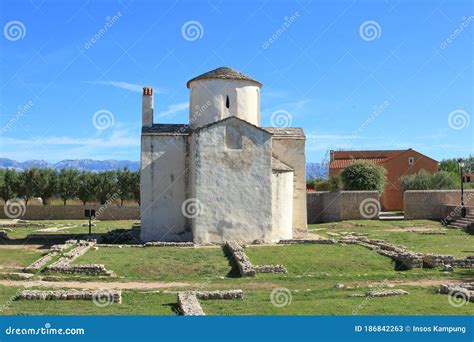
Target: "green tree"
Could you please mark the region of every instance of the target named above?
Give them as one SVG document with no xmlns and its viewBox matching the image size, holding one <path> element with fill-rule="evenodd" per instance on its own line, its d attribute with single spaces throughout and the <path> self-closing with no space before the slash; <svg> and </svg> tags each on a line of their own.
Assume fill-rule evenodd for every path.
<svg viewBox="0 0 474 342">
<path fill-rule="evenodd" d="M 457 183 L 453 179 L 451 173 L 447 171 L 440 171 L 434 175 L 430 173 L 425 170 L 420 170 L 419 172 L 411 175 L 401 176 L 400 181 L 401 187 L 403 191 L 410 190 L 427 190 L 450 189 L 454 189 L 458 187 Z"/>
<path fill-rule="evenodd" d="M 94 201 L 97 184 L 96 179 L 91 172 L 84 171 L 79 174 L 78 180 L 79 184 L 78 185 L 77 196 L 82 202 L 84 206 L 89 202 Z"/>
<path fill-rule="evenodd" d="M 0 178 L 0 196 L 5 202 L 13 198 L 17 195 L 18 179 L 18 175 L 16 171 L 12 169 L 5 169 L 7 170 L 2 170 L 2 174 Z"/>
<path fill-rule="evenodd" d="M 457 188 L 457 184 L 453 179 L 452 174 L 446 171 L 440 171 L 438 172 L 432 176 L 432 184 L 434 189 L 455 189 Z"/>
<path fill-rule="evenodd" d="M 120 206 L 124 206 L 123 205 L 124 200 L 132 199 L 134 198 L 133 191 L 133 173 L 126 167 L 122 170 L 117 171 L 117 176 L 118 188 L 120 196 Z"/>
<path fill-rule="evenodd" d="M 79 182 L 79 175 L 80 175 L 78 171 L 73 169 L 62 169 L 58 175 L 58 193 L 59 197 L 63 200 L 63 204 L 65 205 L 67 204 L 67 200 L 77 196 L 79 188 L 80 183 Z"/>
<path fill-rule="evenodd" d="M 17 191 L 16 191 L 18 196 L 24 199 L 26 206 L 30 198 L 34 196 L 35 188 L 35 183 L 38 178 L 38 174 L 39 170 L 35 168 L 31 168 L 20 172 L 18 176 Z"/>
<path fill-rule="evenodd" d="M 50 205 L 50 199 L 57 193 L 58 185 L 58 176 L 56 171 L 50 168 L 41 169 L 36 171 L 34 178 L 34 192 L 33 190 L 34 195 L 41 198 L 43 202 L 43 205 Z"/>
<path fill-rule="evenodd" d="M 385 170 L 383 167 L 369 163 L 363 162 L 355 162 L 344 169 L 340 174 L 344 190 L 375 190 L 382 192 L 384 188 L 385 180 Z"/>
<path fill-rule="evenodd" d="M 133 198 L 140 206 L 140 171 L 137 171 L 132 173 L 132 190 Z"/>
<path fill-rule="evenodd" d="M 417 173 L 410 175 L 405 175 L 400 178 L 400 185 L 403 191 L 410 190 L 428 190 L 433 188 L 432 179 L 432 175 L 425 170 L 422 170 Z"/>
<path fill-rule="evenodd" d="M 97 184 L 95 195 L 97 196 L 95 197 L 101 204 L 105 204 L 108 199 L 118 192 L 117 173 L 116 171 L 106 171 L 93 175 L 96 180 Z"/>
</svg>

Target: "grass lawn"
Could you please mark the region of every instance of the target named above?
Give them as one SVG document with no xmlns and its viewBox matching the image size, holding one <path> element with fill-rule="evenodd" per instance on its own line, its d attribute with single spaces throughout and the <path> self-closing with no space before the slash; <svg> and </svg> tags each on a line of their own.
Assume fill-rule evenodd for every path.
<svg viewBox="0 0 474 342">
<path fill-rule="evenodd" d="M 352 290 L 328 288 L 314 288 L 302 290 L 292 290 L 286 306 L 278 307 L 272 305 L 271 298 L 272 289 L 262 290 L 244 290 L 244 300 L 223 300 L 199 301 L 207 315 L 354 315 L 473 315 L 474 309 L 471 304 L 456 308 L 449 304 L 447 295 L 437 294 L 434 287 L 427 288 L 408 286 L 402 287 L 410 293 L 406 296 L 379 298 L 357 298 L 349 297 L 350 294 L 366 292 L 367 288 L 361 288 Z M 122 291 L 122 304 L 113 303 L 103 308 L 95 306 L 92 301 L 68 301 L 64 300 L 52 301 L 10 301 L 11 297 L 20 289 L 13 287 L 0 287 L 0 315 L 65 315 L 73 313 L 79 315 L 176 315 L 176 294 L 167 292 Z"/>
<path fill-rule="evenodd" d="M 320 235 L 330 237 L 327 233 L 330 232 L 338 233 L 343 232 L 353 232 L 368 233 L 370 238 L 381 239 L 391 243 L 403 245 L 414 252 L 428 253 L 449 254 L 461 258 L 474 254 L 474 237 L 459 229 L 445 229 L 438 221 L 424 220 L 393 221 L 387 222 L 375 220 L 358 220 L 356 221 L 346 221 L 334 223 L 315 224 L 308 226 L 311 231 Z M 422 228 L 438 230 L 444 229 L 447 235 L 431 235 L 412 232 L 406 232 L 411 229 L 419 229 Z"/>
<path fill-rule="evenodd" d="M 225 277 L 231 269 L 228 259 L 225 256 L 222 248 L 206 248 L 148 247 L 146 248 L 100 248 L 97 250 L 91 250 L 83 256 L 75 260 L 75 264 L 97 263 L 104 264 L 106 268 L 115 272 L 118 277 L 122 277 L 128 280 L 156 280 L 165 281 L 186 280 L 205 281 L 209 278 Z"/>
<path fill-rule="evenodd" d="M 46 234 L 88 234 L 88 220 L 47 220 L 45 221 L 31 221 L 32 225 L 38 223 L 45 225 L 45 227 L 17 227 L 8 232 L 8 237 L 11 239 L 23 239 L 29 234 L 35 233 Z M 92 233 L 104 233 L 116 229 L 131 229 L 135 220 L 119 220 L 115 221 L 94 221 L 95 227 L 92 227 Z M 57 228 L 60 230 L 42 231 L 42 230 L 51 228 Z"/>
<path fill-rule="evenodd" d="M 42 249 L 40 245 L 0 245 L 0 268 L 0 272 L 7 270 L 8 271 L 12 271 L 11 268 L 22 268 L 27 266 L 36 260 L 40 258 L 43 254 L 47 252 L 47 249 Z"/>
<path fill-rule="evenodd" d="M 395 271 L 391 260 L 361 246 L 353 245 L 309 245 L 248 246 L 244 249 L 254 265 L 281 264 L 287 268 L 289 274 L 259 274 L 255 277 L 236 278 L 230 262 L 221 247 L 179 248 L 174 247 L 120 248 L 101 247 L 89 250 L 86 254 L 75 260 L 75 264 L 99 263 L 116 273 L 117 277 L 104 278 L 61 275 L 56 281 L 68 282 L 73 280 L 86 283 L 90 281 L 115 282 L 177 282 L 181 284 L 168 284 L 167 291 L 133 290 L 123 290 L 123 303 L 100 308 L 88 301 L 15 301 L 10 304 L 9 300 L 19 288 L 15 286 L 0 286 L 0 315 L 29 314 L 41 315 L 49 314 L 132 315 L 175 315 L 176 295 L 173 291 L 184 290 L 210 290 L 243 289 L 244 300 L 201 301 L 204 311 L 210 315 L 349 315 L 355 313 L 361 315 L 417 314 L 436 315 L 474 315 L 473 303 L 457 308 L 450 305 L 447 296 L 436 293 L 437 287 L 432 282 L 474 281 L 474 269 L 456 269 L 451 273 L 442 272 L 438 269 L 414 269 L 407 271 Z M 423 235 L 406 231 L 411 228 L 441 229 L 439 223 L 425 220 L 386 222 L 365 220 L 313 225 L 310 232 L 324 236 L 329 232 L 355 231 L 368 233 L 371 238 L 379 238 L 389 242 L 404 245 L 413 251 L 452 254 L 463 257 L 474 253 L 474 237 L 459 230 L 447 230 L 447 235 Z M 24 267 L 40 257 L 46 250 L 33 245 L 0 245 L 0 271 Z M 408 296 L 366 299 L 348 296 L 355 293 L 362 293 L 385 282 L 392 283 L 396 287 L 410 292 Z M 291 303 L 281 308 L 272 305 L 270 297 L 274 288 L 286 288 L 291 294 Z M 120 228 L 130 228 L 133 221 L 102 221 L 94 229 L 105 231 Z M 51 225 L 84 222 L 79 221 L 50 221 Z M 341 290 L 334 287 L 338 282 L 346 285 Z M 39 228 L 17 228 L 27 231 Z M 16 227 L 11 233 L 19 234 Z M 88 228 L 74 227 L 70 230 Z M 56 282 L 56 286 L 67 286 Z"/>
<path fill-rule="evenodd" d="M 355 314 L 361 315 L 474 315 L 474 309 L 472 305 L 468 304 L 460 308 L 455 308 L 449 304 L 447 295 L 435 294 L 435 288 L 429 288 L 402 286 L 398 288 L 402 288 L 410 293 L 409 295 L 392 297 L 376 298 L 369 298 L 349 297 L 350 294 L 359 293 L 364 293 L 367 289 L 350 290 L 329 288 L 315 288 L 295 291 L 291 290 L 291 300 L 288 305 L 281 307 L 273 306 L 271 300 L 271 290 L 265 291 L 245 291 L 244 300 L 220 301 L 200 301 L 201 305 L 207 315 L 351 315 Z M 286 295 L 285 299 L 290 297 Z"/>
<path fill-rule="evenodd" d="M 176 306 L 176 294 L 132 291 L 122 291 L 122 304 L 112 303 L 105 307 L 97 307 L 93 301 L 78 300 L 34 301 L 21 300 L 17 301 L 11 301 L 11 298 L 22 288 L 0 286 L 0 315 L 72 315 L 70 314 L 79 315 L 176 315 L 174 310 Z"/>
</svg>

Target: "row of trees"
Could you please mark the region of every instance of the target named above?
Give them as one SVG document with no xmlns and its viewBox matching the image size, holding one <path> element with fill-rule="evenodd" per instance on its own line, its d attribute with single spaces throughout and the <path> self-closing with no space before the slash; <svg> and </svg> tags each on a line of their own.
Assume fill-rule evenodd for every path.
<svg viewBox="0 0 474 342">
<path fill-rule="evenodd" d="M 89 202 L 97 202 L 104 204 L 108 199 L 112 197 L 120 199 L 120 205 L 123 205 L 123 200 L 136 200 L 139 204 L 140 196 L 140 176 L 139 172 L 133 172 L 126 168 L 122 170 L 112 171 L 106 171 L 98 173 L 83 171 L 82 172 L 72 169 L 63 169 L 59 172 L 49 168 L 43 169 L 32 168 L 24 171 L 18 172 L 12 169 L 0 170 L 0 197 L 5 201 L 15 198 L 22 198 L 27 205 L 29 199 L 35 197 L 40 197 L 45 205 L 50 204 L 51 199 L 55 197 L 61 199 L 65 206 L 70 199 L 79 199 L 84 205 Z"/>
</svg>

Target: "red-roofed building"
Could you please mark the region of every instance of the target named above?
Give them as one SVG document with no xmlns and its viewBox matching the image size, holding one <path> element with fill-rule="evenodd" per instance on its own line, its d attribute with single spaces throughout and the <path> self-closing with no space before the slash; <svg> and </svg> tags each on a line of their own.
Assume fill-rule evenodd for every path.
<svg viewBox="0 0 474 342">
<path fill-rule="evenodd" d="M 329 176 L 334 176 L 340 173 L 347 166 L 355 162 L 367 162 L 384 167 L 387 171 L 386 176 L 386 185 L 381 197 L 382 210 L 403 210 L 403 192 L 400 187 L 400 177 L 418 172 L 421 170 L 425 170 L 431 173 L 437 172 L 438 166 L 438 162 L 431 158 L 412 149 L 405 150 L 383 150 L 361 151 L 330 151 Z"/>
</svg>

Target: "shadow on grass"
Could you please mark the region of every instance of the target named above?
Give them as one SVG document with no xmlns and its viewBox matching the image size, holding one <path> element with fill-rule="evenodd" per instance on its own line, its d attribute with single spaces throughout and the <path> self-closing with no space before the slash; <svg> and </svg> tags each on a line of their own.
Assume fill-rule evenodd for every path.
<svg viewBox="0 0 474 342">
<path fill-rule="evenodd" d="M 181 315 L 181 310 L 180 312 L 179 305 L 176 303 L 167 303 L 160 305 L 164 307 L 169 307 L 171 311 L 175 313 L 177 315 Z"/>
<path fill-rule="evenodd" d="M 225 256 L 228 260 L 228 263 L 231 268 L 231 269 L 226 275 L 226 277 L 233 278 L 240 278 L 240 273 L 236 262 L 230 251 L 225 248 L 225 246 L 223 246 L 222 249 Z"/>
</svg>

